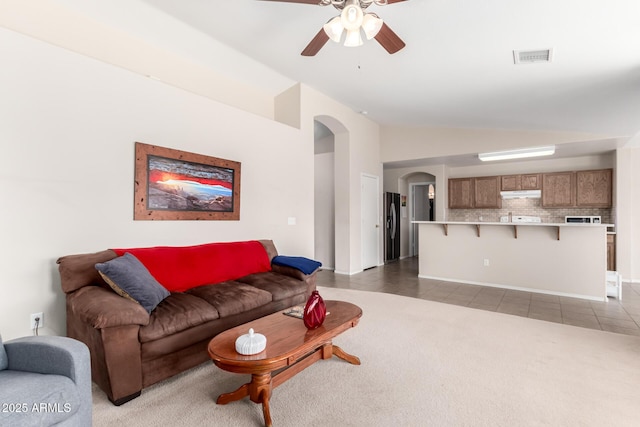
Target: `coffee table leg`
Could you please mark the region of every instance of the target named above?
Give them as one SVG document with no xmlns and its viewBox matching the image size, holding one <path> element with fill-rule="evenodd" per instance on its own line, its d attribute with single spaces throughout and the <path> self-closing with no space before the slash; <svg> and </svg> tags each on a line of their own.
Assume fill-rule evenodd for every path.
<svg viewBox="0 0 640 427">
<path fill-rule="evenodd" d="M 272 427 L 272 422 L 270 414 L 269 399 L 268 393 L 267 390 L 263 390 L 261 394 L 262 405 L 263 409 L 263 414 L 265 422 L 265 426 L 268 427 Z"/>
<path fill-rule="evenodd" d="M 347 353 L 340 348 L 340 347 L 333 345 L 332 348 L 332 352 L 335 356 L 355 365 L 360 365 L 361 363 L 359 358 L 350 354 Z"/>
<path fill-rule="evenodd" d="M 264 418 L 266 427 L 272 427 L 272 422 L 270 414 L 269 400 L 272 392 L 272 377 L 270 373 L 265 374 L 253 374 L 251 383 L 249 383 L 249 394 L 250 398 L 253 402 L 262 404 Z"/>
<path fill-rule="evenodd" d="M 249 395 L 249 388 L 250 384 L 244 384 L 236 390 L 232 392 L 219 395 L 218 399 L 215 403 L 223 405 L 235 401 L 239 400 Z"/>
</svg>

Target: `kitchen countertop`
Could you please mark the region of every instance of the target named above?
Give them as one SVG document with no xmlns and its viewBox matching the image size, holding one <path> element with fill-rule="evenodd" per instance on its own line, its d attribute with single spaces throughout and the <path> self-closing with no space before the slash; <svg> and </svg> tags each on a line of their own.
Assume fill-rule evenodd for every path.
<svg viewBox="0 0 640 427">
<path fill-rule="evenodd" d="M 570 227 L 614 227 L 614 224 L 595 224 L 573 223 L 568 223 L 560 222 L 562 223 L 528 222 L 493 222 L 471 221 L 411 221 L 411 223 L 418 224 L 430 224 L 453 225 L 490 225 L 523 226 L 537 226 Z"/>
</svg>

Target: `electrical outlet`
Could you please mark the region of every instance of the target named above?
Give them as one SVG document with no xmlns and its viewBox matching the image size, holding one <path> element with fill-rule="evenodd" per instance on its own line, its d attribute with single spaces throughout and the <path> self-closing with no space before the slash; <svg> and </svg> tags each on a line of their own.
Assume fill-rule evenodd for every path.
<svg viewBox="0 0 640 427">
<path fill-rule="evenodd" d="M 40 330 L 42 328 L 44 327 L 44 317 L 42 312 L 38 312 L 40 313 L 32 313 L 30 317 L 30 321 L 31 327 L 32 330 L 36 329 L 36 324 Z M 40 319 L 37 322 L 36 319 Z"/>
<path fill-rule="evenodd" d="M 487 267 L 490 265 L 489 259 L 484 259 L 484 266 Z"/>
</svg>

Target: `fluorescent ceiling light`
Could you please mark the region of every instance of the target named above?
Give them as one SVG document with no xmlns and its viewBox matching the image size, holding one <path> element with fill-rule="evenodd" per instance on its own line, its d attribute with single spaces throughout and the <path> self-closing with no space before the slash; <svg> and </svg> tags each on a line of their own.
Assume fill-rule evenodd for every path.
<svg viewBox="0 0 640 427">
<path fill-rule="evenodd" d="M 491 161 L 523 158 L 543 156 L 551 155 L 555 153 L 555 146 L 544 146 L 542 147 L 538 147 L 496 152 L 480 153 L 478 154 L 478 158 L 482 161 Z"/>
</svg>

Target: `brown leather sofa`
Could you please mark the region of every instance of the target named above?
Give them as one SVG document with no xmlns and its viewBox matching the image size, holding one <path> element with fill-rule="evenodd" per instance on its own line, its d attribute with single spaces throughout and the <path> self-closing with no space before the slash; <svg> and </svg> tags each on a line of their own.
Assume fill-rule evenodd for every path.
<svg viewBox="0 0 640 427">
<path fill-rule="evenodd" d="M 149 313 L 143 306 L 114 292 L 95 268 L 96 264 L 113 260 L 126 250 L 110 250 L 94 253 L 63 256 L 58 260 L 61 286 L 66 295 L 67 335 L 83 342 L 89 347 L 91 355 L 92 380 L 105 392 L 112 403 L 120 405 L 140 395 L 142 389 L 207 361 L 208 357 L 206 347 L 211 338 L 225 330 L 294 305 L 304 303 L 316 286 L 316 270 L 307 275 L 294 267 L 271 264 L 269 270 L 246 275 L 219 283 L 204 283 L 181 292 L 173 291 Z M 260 240 L 270 263 L 278 254 L 272 240 Z M 172 247 L 178 254 L 188 248 Z M 216 260 L 209 261 L 211 270 L 216 268 Z M 228 251 L 241 258 L 242 252 Z M 227 270 L 230 263 L 225 260 Z"/>
</svg>

